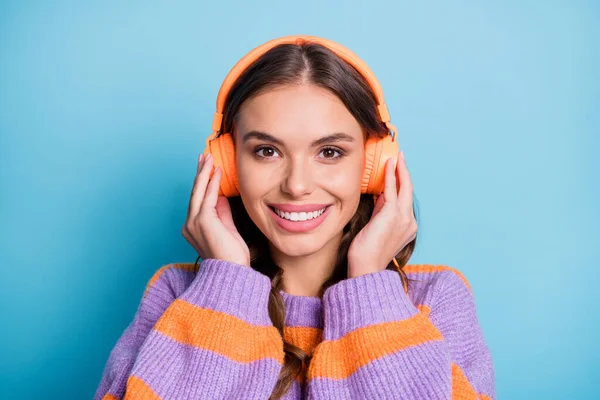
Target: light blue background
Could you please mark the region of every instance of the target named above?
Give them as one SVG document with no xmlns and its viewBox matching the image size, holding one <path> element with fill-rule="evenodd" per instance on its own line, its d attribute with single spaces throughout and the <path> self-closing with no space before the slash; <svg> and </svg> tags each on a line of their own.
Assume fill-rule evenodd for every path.
<svg viewBox="0 0 600 400">
<path fill-rule="evenodd" d="M 322 36 L 343 43 L 363 58 L 379 77 L 411 171 L 420 212 L 420 238 L 411 263 L 447 264 L 462 270 L 474 289 L 479 319 L 494 358 L 499 399 L 593 398 L 600 378 L 598 270 L 599 266 L 599 142 L 600 110 L 599 3 L 591 1 L 420 1 L 366 1 L 353 3 L 317 1 L 109 2 L 3 2 L 0 6 L 0 294 L 2 345 L 0 360 L 1 399 L 81 399 L 93 396 L 109 352 L 133 316 L 148 278 L 163 264 L 194 261 L 195 253 L 180 235 L 197 157 L 210 130 L 216 95 L 226 73 L 245 52 L 274 37 L 301 33 Z"/>
</svg>

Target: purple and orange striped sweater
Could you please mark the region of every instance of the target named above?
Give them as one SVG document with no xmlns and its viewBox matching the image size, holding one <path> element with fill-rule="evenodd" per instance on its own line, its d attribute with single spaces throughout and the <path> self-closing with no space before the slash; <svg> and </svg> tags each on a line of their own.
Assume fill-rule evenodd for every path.
<svg viewBox="0 0 600 400">
<path fill-rule="evenodd" d="M 397 271 L 386 270 L 344 280 L 328 288 L 322 298 L 291 295 L 281 291 L 286 309 L 284 338 L 313 356 L 310 365 L 294 382 L 284 399 L 495 399 L 495 378 L 491 355 L 477 319 L 474 299 L 469 284 L 458 270 L 444 266 L 408 265 L 404 268 L 409 278 L 407 296 Z M 282 338 L 268 316 L 268 302 L 271 284 L 268 277 L 248 267 L 216 259 L 205 259 L 196 274 L 193 263 L 164 265 L 150 279 L 133 320 L 123 333 L 110 354 L 94 399 L 268 399 L 278 379 L 284 357 Z"/>
</svg>

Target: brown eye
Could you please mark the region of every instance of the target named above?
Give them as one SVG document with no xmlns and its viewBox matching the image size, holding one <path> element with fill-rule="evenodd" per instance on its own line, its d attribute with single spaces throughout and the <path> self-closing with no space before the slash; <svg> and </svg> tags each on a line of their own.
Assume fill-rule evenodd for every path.
<svg viewBox="0 0 600 400">
<path fill-rule="evenodd" d="M 279 154 L 277 152 L 274 148 L 270 147 L 264 146 L 263 147 L 259 147 L 255 152 L 256 156 L 260 158 L 270 158 L 275 157 Z"/>
<path fill-rule="evenodd" d="M 343 152 L 339 149 L 331 147 L 328 147 L 321 150 L 322 157 L 326 159 L 335 159 L 339 158 L 343 156 Z"/>
</svg>

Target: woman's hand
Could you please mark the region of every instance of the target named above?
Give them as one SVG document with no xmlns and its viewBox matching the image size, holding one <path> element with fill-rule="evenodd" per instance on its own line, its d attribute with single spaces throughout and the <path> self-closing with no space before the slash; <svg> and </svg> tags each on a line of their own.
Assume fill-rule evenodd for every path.
<svg viewBox="0 0 600 400">
<path fill-rule="evenodd" d="M 211 180 L 210 175 L 214 162 L 210 154 L 205 157 L 200 156 L 198 162 L 198 168 L 191 195 L 186 221 L 182 229 L 182 234 L 203 259 L 213 258 L 232 262 L 243 265 L 250 266 L 249 248 L 237 230 L 234 224 L 229 203 L 226 197 L 217 195 L 222 174 L 221 170 L 217 166 Z"/>
<path fill-rule="evenodd" d="M 384 270 L 392 259 L 409 243 L 416 237 L 417 229 L 417 223 L 413 213 L 413 188 L 402 151 L 398 155 L 395 169 L 391 158 L 386 162 L 385 185 L 383 194 L 379 196 L 371 218 L 367 224 L 357 235 L 351 243 L 348 253 L 348 278 Z M 399 181 L 399 190 L 397 184 L 396 177 Z"/>
</svg>

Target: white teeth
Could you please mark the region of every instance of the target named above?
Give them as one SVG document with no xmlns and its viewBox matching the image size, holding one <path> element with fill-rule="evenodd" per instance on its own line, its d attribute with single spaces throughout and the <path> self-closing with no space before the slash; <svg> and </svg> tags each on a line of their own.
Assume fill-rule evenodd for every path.
<svg viewBox="0 0 600 400">
<path fill-rule="evenodd" d="M 294 212 L 284 212 L 278 209 L 274 209 L 278 216 L 285 219 L 293 221 L 304 221 L 316 218 L 322 214 L 325 211 L 326 207 L 320 210 L 311 212 L 302 212 L 298 213 Z"/>
</svg>

